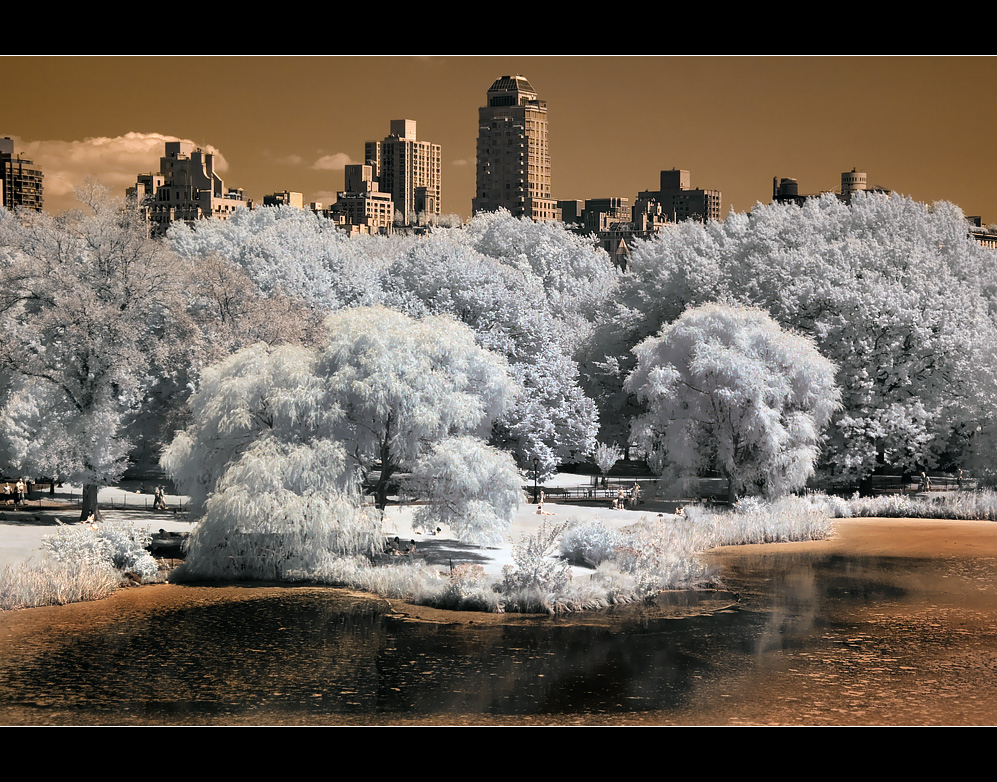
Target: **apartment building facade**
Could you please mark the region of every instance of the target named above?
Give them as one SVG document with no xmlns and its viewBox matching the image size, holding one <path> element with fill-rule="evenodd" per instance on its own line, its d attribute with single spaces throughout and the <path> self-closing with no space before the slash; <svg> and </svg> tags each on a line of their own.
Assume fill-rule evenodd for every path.
<svg viewBox="0 0 997 782">
<path fill-rule="evenodd" d="M 43 173 L 41 168 L 32 161 L 15 154 L 13 140 L 7 136 L 0 140 L 0 202 L 7 209 L 23 208 L 41 211 L 43 207 Z"/>
<path fill-rule="evenodd" d="M 414 119 L 391 120 L 389 135 L 381 141 L 370 141 L 365 143 L 365 164 L 371 167 L 380 192 L 390 196 L 397 214 L 396 221 L 402 225 L 411 225 L 423 222 L 432 222 L 434 218 L 440 215 L 442 187 L 442 154 L 440 145 L 417 139 L 417 124 Z"/>
<path fill-rule="evenodd" d="M 551 192 L 551 162 L 548 141 L 547 106 L 524 76 L 501 76 L 492 84 L 487 93 L 485 106 L 479 108 L 476 172 L 476 193 L 472 203 L 472 211 L 476 213 L 506 208 L 513 216 L 526 217 L 539 221 L 560 219 L 559 210 Z"/>
</svg>

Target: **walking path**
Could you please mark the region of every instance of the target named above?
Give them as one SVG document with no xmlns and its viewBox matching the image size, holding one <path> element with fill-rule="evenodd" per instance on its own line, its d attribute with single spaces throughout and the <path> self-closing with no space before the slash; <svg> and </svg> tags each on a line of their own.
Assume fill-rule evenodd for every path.
<svg viewBox="0 0 997 782">
<path fill-rule="evenodd" d="M 535 533 L 543 521 L 558 524 L 574 520 L 602 519 L 609 527 L 620 527 L 634 523 L 644 516 L 655 515 L 666 506 L 650 498 L 636 510 L 614 510 L 604 501 L 576 505 L 557 502 L 545 502 L 543 515 L 537 514 L 537 505 L 525 504 L 518 511 L 504 540 L 498 546 L 481 548 L 460 543 L 447 528 L 439 536 L 414 531 L 413 519 L 417 506 L 388 505 L 383 526 L 385 536 L 398 536 L 402 542 L 416 541 L 416 556 L 433 564 L 447 565 L 471 562 L 482 565 L 489 574 L 500 578 L 504 565 L 514 565 L 513 548 L 526 537 Z M 65 486 L 57 492 L 55 499 L 63 507 L 54 507 L 47 494 L 38 495 L 26 508 L 0 507 L 0 567 L 28 560 L 42 554 L 42 537 L 54 533 L 60 524 L 76 524 L 79 517 L 78 502 L 82 492 L 79 487 Z M 194 526 L 184 515 L 151 510 L 153 486 L 149 484 L 147 492 L 140 493 L 117 487 L 101 488 L 98 498 L 105 521 L 127 520 L 147 527 L 150 531 L 189 532 Z M 591 476 L 562 474 L 546 482 L 546 487 L 588 486 Z M 186 498 L 167 494 L 165 500 L 168 508 L 178 508 Z"/>
</svg>

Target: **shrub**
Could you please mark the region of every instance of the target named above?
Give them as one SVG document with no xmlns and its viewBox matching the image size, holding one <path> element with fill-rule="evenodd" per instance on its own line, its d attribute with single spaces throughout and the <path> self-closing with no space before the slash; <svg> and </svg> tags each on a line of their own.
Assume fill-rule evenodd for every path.
<svg viewBox="0 0 997 782">
<path fill-rule="evenodd" d="M 508 565 L 503 568 L 503 581 L 500 591 L 507 601 L 506 610 L 528 612 L 545 611 L 553 613 L 564 609 L 566 604 L 571 602 L 567 591 L 571 580 L 571 572 L 568 563 L 552 557 L 558 538 L 566 528 L 566 524 L 552 524 L 543 520 L 537 532 L 512 549 L 515 568 Z"/>
<path fill-rule="evenodd" d="M 504 609 L 490 579 L 480 565 L 462 564 L 451 571 L 449 578 L 441 593 L 431 604 L 436 607 L 457 610 L 471 610 L 501 613 Z"/>
<path fill-rule="evenodd" d="M 0 574 L 0 611 L 51 605 L 62 605 L 74 602 L 100 599 L 109 595 L 119 587 L 120 576 L 106 560 L 87 556 L 76 561 L 60 562 L 20 563 L 4 567 Z"/>
<path fill-rule="evenodd" d="M 66 563 L 81 562 L 105 562 L 115 569 L 136 574 L 143 578 L 151 577 L 157 574 L 158 568 L 154 559 L 147 549 L 151 542 L 151 536 L 148 530 L 127 522 L 109 522 L 93 526 L 61 526 L 55 534 L 44 536 L 42 544 L 55 560 Z"/>
<path fill-rule="evenodd" d="M 909 518 L 930 518 L 997 521 L 997 493 L 989 489 L 978 492 L 958 492 L 929 499 L 908 495 L 884 495 L 876 497 L 854 497 L 847 501 L 851 516 L 864 517 Z"/>
<path fill-rule="evenodd" d="M 615 549 L 620 545 L 619 536 L 617 532 L 608 528 L 604 523 L 598 520 L 581 522 L 569 522 L 569 526 L 561 539 L 559 549 L 561 556 L 572 563 L 595 568 L 601 563 L 611 558 Z"/>
</svg>

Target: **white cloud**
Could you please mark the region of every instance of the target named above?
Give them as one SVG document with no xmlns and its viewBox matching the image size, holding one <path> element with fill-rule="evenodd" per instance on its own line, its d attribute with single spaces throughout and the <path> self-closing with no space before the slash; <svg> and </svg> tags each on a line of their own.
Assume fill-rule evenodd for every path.
<svg viewBox="0 0 997 782">
<path fill-rule="evenodd" d="M 465 166 L 469 165 L 469 161 L 465 159 L 457 159 L 451 162 L 453 166 Z"/>
<path fill-rule="evenodd" d="M 342 153 L 333 153 L 335 154 L 324 155 L 314 162 L 311 167 L 316 170 L 324 170 L 341 171 L 345 170 L 345 166 L 352 162 L 348 154 Z"/>
<path fill-rule="evenodd" d="M 278 158 L 277 157 L 276 162 L 283 165 L 300 166 L 304 162 L 302 157 L 298 155 L 293 154 Z"/>
</svg>

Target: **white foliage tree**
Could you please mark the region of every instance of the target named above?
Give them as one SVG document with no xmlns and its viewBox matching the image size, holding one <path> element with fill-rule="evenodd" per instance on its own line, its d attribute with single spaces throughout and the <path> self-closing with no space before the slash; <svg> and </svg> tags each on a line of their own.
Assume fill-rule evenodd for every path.
<svg viewBox="0 0 997 782">
<path fill-rule="evenodd" d="M 225 221 L 199 221 L 191 228 L 179 222 L 170 227 L 169 238 L 174 248 L 182 257 L 192 260 L 221 257 L 243 269 L 265 296 L 289 296 L 323 312 L 343 307 L 378 303 L 380 295 L 378 254 L 370 245 L 385 241 L 375 238 L 354 240 L 348 237 L 333 224 L 309 211 L 292 207 L 277 207 L 238 211 Z"/>
<path fill-rule="evenodd" d="M 325 442 L 330 453 L 326 472 L 337 479 L 339 488 L 345 490 L 349 484 L 344 452 L 336 440 L 341 411 L 335 404 L 331 404 L 314 371 L 316 358 L 314 349 L 298 346 L 273 347 L 261 343 L 242 350 L 203 371 L 199 389 L 190 400 L 193 423 L 186 431 L 178 433 L 163 455 L 162 465 L 189 497 L 192 516 L 204 515 L 208 499 L 217 491 L 222 476 L 249 448 L 262 439 L 272 439 L 278 442 Z M 275 464 L 272 468 L 275 472 L 284 466 Z"/>
<path fill-rule="evenodd" d="M 120 477 L 130 445 L 128 427 L 150 385 L 168 368 L 169 343 L 182 339 L 184 322 L 176 314 L 184 310 L 176 259 L 166 248 L 148 238 L 146 225 L 139 215 L 113 199 L 97 184 L 77 192 L 87 211 L 67 213 L 57 218 L 41 213 L 17 215 L 0 210 L 0 326 L 3 330 L 0 363 L 14 378 L 10 396 L 0 413 L 0 427 L 7 434 L 11 463 L 27 475 L 45 475 L 84 484 L 83 517 L 95 511 L 98 487 Z"/>
<path fill-rule="evenodd" d="M 448 525 L 460 540 L 481 545 L 497 544 L 502 540 L 522 499 L 521 479 L 511 454 L 489 447 L 479 438 L 459 437 L 440 441 L 416 463 L 406 485 L 414 494 L 431 498 L 431 503 L 418 507 L 414 519 L 417 525 L 431 529 L 440 524 Z"/>
<path fill-rule="evenodd" d="M 476 251 L 527 277 L 537 280 L 543 292 L 543 304 L 555 318 L 568 326 L 567 337 L 570 341 L 569 354 L 583 341 L 590 328 L 593 313 L 606 300 L 612 298 L 618 278 L 618 272 L 605 251 L 593 245 L 589 238 L 572 233 L 559 221 L 536 222 L 528 218 L 514 218 L 505 209 L 476 215 L 465 227 L 464 238 Z M 532 299 L 533 306 L 540 306 L 539 299 Z"/>
<path fill-rule="evenodd" d="M 410 470 L 427 449 L 444 438 L 462 435 L 487 437 L 494 423 L 512 407 L 519 392 L 503 358 L 477 345 L 472 331 L 448 316 L 428 317 L 418 320 L 382 307 L 348 309 L 331 315 L 326 322 L 328 337 L 315 368 L 330 399 L 340 405 L 343 412 L 343 442 L 365 482 L 372 486 L 378 508 L 385 508 L 389 486 L 399 471 Z"/>
<path fill-rule="evenodd" d="M 513 451 L 521 467 L 539 457 L 543 475 L 552 473 L 561 462 L 578 461 L 592 450 L 598 425 L 598 413 L 594 403 L 580 388 L 577 365 L 570 356 L 576 335 L 548 304 L 548 295 L 542 282 L 526 264 L 522 269 L 497 259 L 486 257 L 470 246 L 464 231 L 440 231 L 413 245 L 393 264 L 385 280 L 386 301 L 411 314 L 448 314 L 471 327 L 481 345 L 506 357 L 514 377 L 524 390 L 495 431 L 496 442 Z M 512 228 L 519 228 L 520 222 L 507 216 Z"/>
<path fill-rule="evenodd" d="M 344 491 L 340 485 L 346 458 L 339 444 L 320 439 L 307 443 L 290 443 L 269 435 L 253 443 L 226 467 L 206 505 L 205 517 L 195 528 L 189 540 L 185 576 L 192 577 L 292 580 L 305 579 L 327 567 L 329 562 L 336 557 L 372 555 L 379 549 L 382 540 L 377 516 L 357 502 L 356 492 Z"/>
<path fill-rule="evenodd" d="M 561 462 L 583 459 L 592 448 L 599 419 L 595 403 L 582 390 L 573 354 L 591 328 L 590 318 L 596 303 L 609 296 L 618 276 L 607 255 L 555 224 L 542 226 L 504 214 L 478 216 L 467 229 L 439 227 L 425 237 L 365 237 L 348 239 L 331 224 L 299 209 L 268 208 L 239 212 L 226 222 L 202 221 L 193 227 L 173 226 L 169 236 L 176 250 L 198 268 L 223 261 L 244 271 L 265 298 L 302 303 L 287 310 L 324 313 L 346 307 L 384 304 L 413 316 L 449 315 L 473 328 L 481 346 L 505 356 L 515 379 L 526 389 L 497 429 L 495 442 L 514 451 L 521 466 L 539 457 L 546 475 Z M 231 274 L 227 272 L 220 285 L 210 279 L 199 300 L 207 310 L 226 312 L 232 284 Z M 209 344 L 224 342 L 229 331 L 219 328 L 220 338 Z"/>
<path fill-rule="evenodd" d="M 191 539 L 187 576 L 293 579 L 324 571 L 336 557 L 374 554 L 380 542 L 378 516 L 365 509 L 360 498 L 360 481 L 370 479 L 382 509 L 392 480 L 399 470 L 408 470 L 437 443 L 453 435 L 487 434 L 493 420 L 505 410 L 517 391 L 502 359 L 477 346 L 470 331 L 450 318 L 429 318 L 419 321 L 380 307 L 345 310 L 326 319 L 324 347 L 254 345 L 205 370 L 199 391 L 191 398 L 193 425 L 176 437 L 163 456 L 163 467 L 191 497 L 191 510 L 203 519 Z M 500 456 L 491 455 L 483 443 L 473 449 L 462 440 L 457 453 L 476 458 L 498 460 L 492 474 L 496 482 L 483 490 L 475 509 L 491 515 L 464 522 L 471 534 L 508 523 L 508 503 Z M 452 483 L 434 487 L 449 492 Z"/>
<path fill-rule="evenodd" d="M 620 278 L 616 294 L 605 298 L 597 315 L 592 335 L 580 349 L 579 358 L 585 392 L 598 403 L 601 425 L 599 436 L 604 440 L 621 442 L 626 453 L 631 442 L 631 422 L 640 413 L 636 400 L 623 388 L 626 378 L 636 364 L 631 349 L 639 342 L 658 333 L 663 326 L 675 320 L 688 308 L 709 301 L 722 294 L 721 252 L 724 242 L 716 222 L 684 221 L 664 226 L 652 239 L 636 243 L 631 253 L 627 272 Z"/>
<path fill-rule="evenodd" d="M 609 444 L 599 443 L 593 452 L 594 460 L 597 466 L 604 478 L 608 475 L 619 459 L 622 457 L 623 453 L 617 444 L 607 445 Z"/>
<path fill-rule="evenodd" d="M 191 536 L 185 572 L 188 577 L 279 579 L 303 578 L 322 569 L 332 557 L 371 554 L 379 547 L 379 524 L 361 506 L 357 484 L 338 435 L 342 412 L 330 399 L 315 373 L 316 351 L 300 346 L 270 347 L 262 343 L 243 350 L 204 371 L 200 390 L 190 399 L 194 423 L 185 432 L 179 433 L 162 458 L 164 468 L 191 498 L 191 514 L 202 519 Z"/>
<path fill-rule="evenodd" d="M 646 404 L 647 412 L 637 422 L 635 429 L 649 450 L 660 450 L 664 464 L 680 477 L 690 478 L 707 469 L 718 469 L 728 478 L 731 498 L 745 494 L 779 496 L 803 486 L 812 473 L 818 455 L 821 433 L 839 403 L 834 364 L 821 356 L 809 339 L 786 332 L 764 312 L 748 308 L 706 304 L 688 312 L 634 349 L 639 364 L 627 380 L 627 388 Z"/>
<path fill-rule="evenodd" d="M 582 362 L 588 393 L 599 401 L 604 420 L 624 429 L 632 400 L 621 389 L 621 379 L 629 369 L 622 347 L 637 343 L 688 308 L 707 302 L 727 300 L 766 309 L 779 324 L 809 336 L 837 366 L 843 406 L 832 418 L 821 460 L 822 470 L 850 481 L 867 477 L 882 465 L 915 471 L 936 465 L 951 469 L 979 450 L 972 442 L 992 427 L 997 411 L 997 320 L 997 272 L 992 253 L 970 239 L 962 212 L 949 203 L 927 205 L 902 196 L 857 193 L 848 207 L 832 195 L 807 200 L 802 207 L 791 204 L 758 205 L 750 214 L 732 214 L 722 222 L 680 224 L 635 247 L 629 269 L 621 281 L 619 299 L 628 306 L 614 306 Z"/>
</svg>

